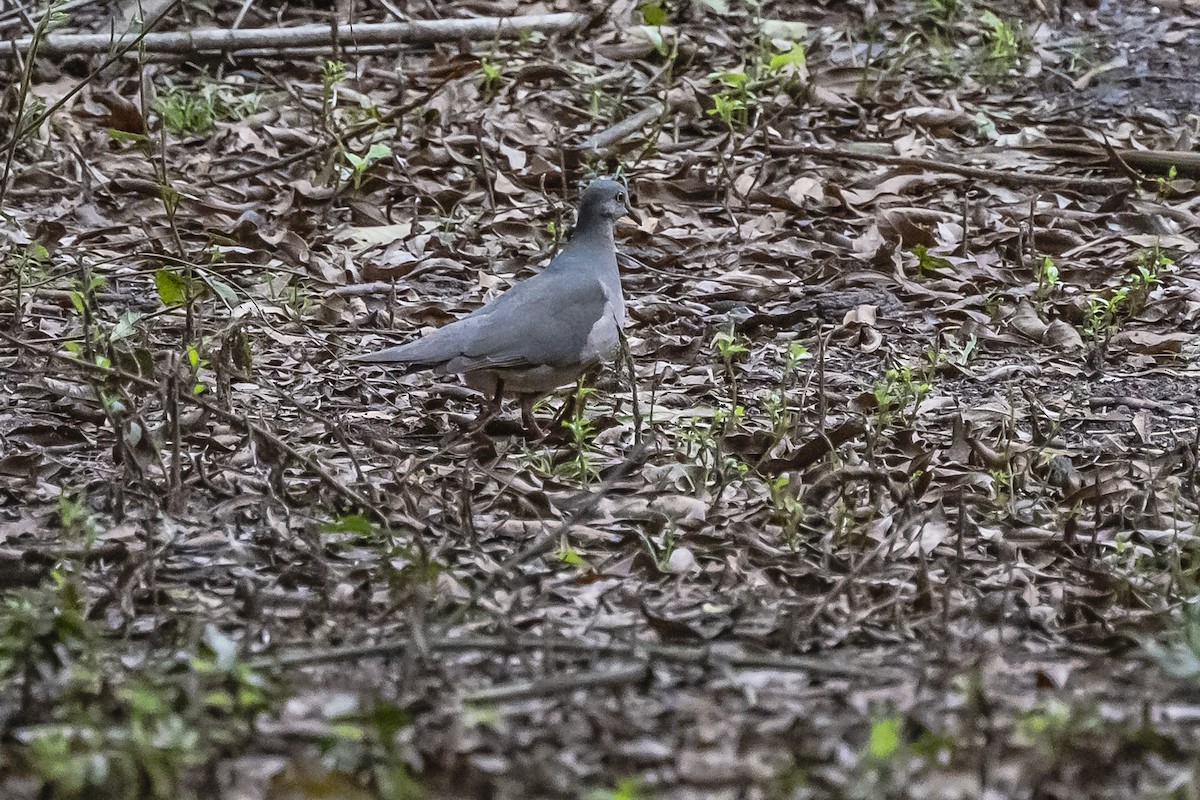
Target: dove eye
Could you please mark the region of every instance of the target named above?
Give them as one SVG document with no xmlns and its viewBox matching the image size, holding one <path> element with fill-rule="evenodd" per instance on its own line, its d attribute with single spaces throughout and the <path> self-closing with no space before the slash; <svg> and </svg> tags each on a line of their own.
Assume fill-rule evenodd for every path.
<svg viewBox="0 0 1200 800">
<path fill-rule="evenodd" d="M 625 196 L 624 192 L 618 192 L 616 196 L 616 200 L 619 202 L 625 202 Z"/>
</svg>

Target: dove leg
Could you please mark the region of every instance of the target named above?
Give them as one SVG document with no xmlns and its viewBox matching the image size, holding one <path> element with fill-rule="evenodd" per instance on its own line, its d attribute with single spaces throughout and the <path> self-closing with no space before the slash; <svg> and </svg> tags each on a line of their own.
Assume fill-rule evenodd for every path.
<svg viewBox="0 0 1200 800">
<path fill-rule="evenodd" d="M 479 416 L 477 422 L 478 427 L 482 429 L 490 419 L 499 415 L 502 410 L 502 403 L 504 383 L 503 379 L 497 378 L 495 382 L 494 390 L 490 397 L 485 394 L 485 399 L 481 404 Z"/>
<path fill-rule="evenodd" d="M 522 421 L 527 433 L 539 440 L 544 439 L 547 434 L 538 424 L 533 412 L 533 406 L 538 396 L 529 394 L 520 396 L 521 403 Z"/>
</svg>

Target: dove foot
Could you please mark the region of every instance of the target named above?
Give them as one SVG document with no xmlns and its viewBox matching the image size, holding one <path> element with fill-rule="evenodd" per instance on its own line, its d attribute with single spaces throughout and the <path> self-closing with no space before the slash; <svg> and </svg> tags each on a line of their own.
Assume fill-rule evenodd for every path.
<svg viewBox="0 0 1200 800">
<path fill-rule="evenodd" d="M 533 405 L 537 398 L 535 395 L 523 395 L 521 398 L 521 407 L 522 421 L 527 435 L 536 441 L 540 441 L 546 438 L 547 432 L 540 427 L 533 413 Z"/>
<path fill-rule="evenodd" d="M 491 397 L 484 395 L 476 421 L 476 428 L 483 431 L 490 421 L 500 416 L 502 411 L 503 381 L 497 380 Z"/>
</svg>

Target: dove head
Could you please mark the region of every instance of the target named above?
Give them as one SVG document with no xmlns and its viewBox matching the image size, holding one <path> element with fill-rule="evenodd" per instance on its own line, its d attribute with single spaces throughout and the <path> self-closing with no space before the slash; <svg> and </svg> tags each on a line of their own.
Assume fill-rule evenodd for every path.
<svg viewBox="0 0 1200 800">
<path fill-rule="evenodd" d="M 628 197 L 628 191 L 624 185 L 614 180 L 602 178 L 591 182 L 582 194 L 579 211 L 578 228 L 585 229 L 600 226 L 607 227 L 610 231 L 616 220 L 625 215 L 631 210 Z"/>
</svg>

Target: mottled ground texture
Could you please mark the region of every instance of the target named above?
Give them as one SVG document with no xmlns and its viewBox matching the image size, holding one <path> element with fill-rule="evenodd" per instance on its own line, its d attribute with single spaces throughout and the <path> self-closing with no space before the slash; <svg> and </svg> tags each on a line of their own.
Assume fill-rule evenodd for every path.
<svg viewBox="0 0 1200 800">
<path fill-rule="evenodd" d="M 209 0 L 173 4 L 158 30 L 338 23 L 339 56 L 324 48 L 223 56 L 131 52 L 88 78 L 106 56 L 1 57 L 0 108 L 0 156 L 0 794 L 7 798 L 922 798 L 1197 798 L 1200 794 L 1200 510 L 1197 499 L 1200 323 L 1200 9 L 1195 2 L 864 2 L 364 0 L 339 6 Z M 572 399 L 568 389 L 538 410 L 544 425 L 568 404 L 549 442 L 525 441 L 514 409 L 473 433 L 476 397 L 453 381 L 350 365 L 342 356 L 399 342 L 463 314 L 544 265 L 568 229 L 581 180 L 622 171 L 637 210 L 619 226 L 635 382 L 613 367 Z M 595 15 L 582 31 L 354 50 L 351 23 L 572 11 Z M 98 0 L 67 8 L 61 32 L 105 32 L 137 10 Z M 3 39 L 26 35 L 45 9 L 9 0 L 0 9 Z"/>
</svg>

